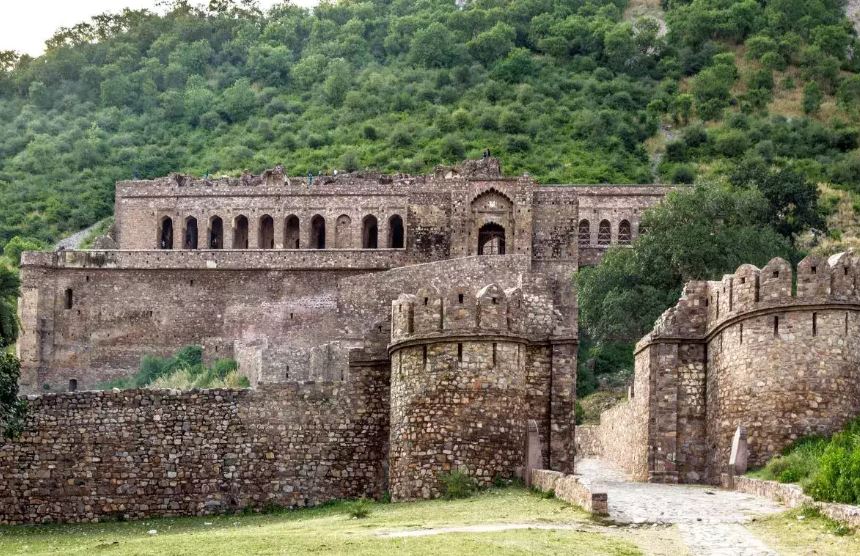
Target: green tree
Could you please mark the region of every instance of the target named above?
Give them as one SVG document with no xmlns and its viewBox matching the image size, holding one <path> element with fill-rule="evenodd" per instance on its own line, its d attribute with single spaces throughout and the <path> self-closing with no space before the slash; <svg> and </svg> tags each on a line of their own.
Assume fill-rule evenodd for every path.
<svg viewBox="0 0 860 556">
<path fill-rule="evenodd" d="M 326 100 L 331 104 L 338 107 L 344 101 L 351 82 L 349 64 L 343 59 L 336 59 L 329 63 L 328 68 L 328 75 L 323 84 L 323 89 Z"/>
<path fill-rule="evenodd" d="M 471 55 L 477 60 L 488 66 L 502 58 L 513 48 L 516 35 L 515 29 L 511 26 L 505 23 L 499 22 L 490 29 L 481 33 L 467 43 L 467 47 Z"/>
<path fill-rule="evenodd" d="M 638 237 L 631 248 L 612 248 L 598 266 L 581 270 L 577 276 L 581 323 L 592 338 L 598 341 L 635 341 L 650 330 L 659 315 L 675 303 L 685 282 L 697 279 L 715 279 L 745 263 L 763 265 L 774 256 L 790 257 L 792 253 L 790 243 L 769 225 L 770 213 L 768 202 L 758 190 L 711 183 L 669 193 L 664 203 L 650 210 L 644 215 L 643 224 L 647 232 Z"/>
<path fill-rule="evenodd" d="M 257 96 L 250 81 L 246 77 L 238 80 L 231 86 L 223 91 L 220 106 L 220 111 L 228 121 L 233 122 L 245 121 L 252 113 L 258 103 Z"/>
<path fill-rule="evenodd" d="M 768 204 L 769 223 L 776 231 L 792 241 L 801 233 L 809 229 L 821 231 L 825 230 L 825 222 L 819 210 L 817 186 L 802 175 L 790 168 L 771 169 L 763 160 L 753 158 L 742 162 L 730 175 L 730 182 L 738 188 L 755 188 L 762 193 Z"/>
<path fill-rule="evenodd" d="M 21 255 L 23 251 L 37 251 L 45 249 L 48 246 L 43 242 L 35 238 L 15 236 L 6 243 L 3 250 L 4 256 L 15 265 L 20 265 Z"/>
<path fill-rule="evenodd" d="M 18 382 L 20 375 L 20 361 L 11 353 L 0 350 L 0 438 L 13 438 L 21 432 L 26 411 L 26 402 L 18 399 Z"/>
<path fill-rule="evenodd" d="M 804 86 L 802 102 L 802 107 L 805 114 L 813 114 L 819 111 L 823 98 L 823 94 L 820 86 L 815 82 L 810 82 Z"/>
<path fill-rule="evenodd" d="M 410 46 L 410 59 L 415 63 L 428 67 L 448 67 L 454 60 L 454 39 L 452 33 L 441 23 L 435 22 L 417 31 L 413 37 Z"/>
<path fill-rule="evenodd" d="M 14 343 L 17 337 L 18 331 L 17 308 L 17 299 L 19 295 L 19 290 L 20 284 L 19 279 L 15 271 L 0 262 L 0 352 L 4 351 L 4 348 Z"/>
</svg>

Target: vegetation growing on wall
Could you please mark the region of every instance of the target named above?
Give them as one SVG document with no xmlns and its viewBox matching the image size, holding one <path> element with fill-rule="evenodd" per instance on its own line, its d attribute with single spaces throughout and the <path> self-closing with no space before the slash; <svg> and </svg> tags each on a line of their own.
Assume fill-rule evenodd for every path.
<svg viewBox="0 0 860 556">
<path fill-rule="evenodd" d="M 246 376 L 239 375 L 237 362 L 229 358 L 215 361 L 210 367 L 203 364 L 203 349 L 199 345 L 184 346 L 173 355 L 168 357 L 146 356 L 142 359 L 138 373 L 131 377 L 110 381 L 99 385 L 101 389 L 118 388 L 122 389 L 137 388 L 167 388 L 185 390 L 195 388 L 248 388 L 250 384 Z"/>
<path fill-rule="evenodd" d="M 14 437 L 21 432 L 26 411 L 26 402 L 18 399 L 18 381 L 20 374 L 20 362 L 13 354 L 0 349 L 0 440 Z"/>
</svg>

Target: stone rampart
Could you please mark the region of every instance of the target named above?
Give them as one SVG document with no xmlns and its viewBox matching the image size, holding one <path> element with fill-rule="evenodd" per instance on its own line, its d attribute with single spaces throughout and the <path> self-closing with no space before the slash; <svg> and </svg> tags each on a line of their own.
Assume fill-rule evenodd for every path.
<svg viewBox="0 0 860 556">
<path fill-rule="evenodd" d="M 380 496 L 386 488 L 383 465 L 388 434 L 388 367 L 352 367 L 351 381 L 268 386 L 259 390 L 211 390 L 193 391 L 139 390 L 53 394 L 30 397 L 25 432 L 17 439 L 0 445 L 0 523 L 74 522 L 159 516 L 199 515 L 270 506 L 301 507 L 319 504 L 333 499 Z"/>
<path fill-rule="evenodd" d="M 636 347 L 636 375 L 633 392 L 637 398 L 647 389 L 642 415 L 630 415 L 629 426 L 647 426 L 647 480 L 715 483 L 729 459 L 732 437 L 738 426 L 747 430 L 750 466 L 760 466 L 801 436 L 831 434 L 860 412 L 860 322 L 860 263 L 853 253 L 843 253 L 826 259 L 810 256 L 799 263 L 795 276 L 789 263 L 776 257 L 761 269 L 747 264 L 718 281 L 688 283 L 678 304 L 665 312 Z M 626 457 L 604 443 L 603 453 L 625 467 Z"/>
</svg>

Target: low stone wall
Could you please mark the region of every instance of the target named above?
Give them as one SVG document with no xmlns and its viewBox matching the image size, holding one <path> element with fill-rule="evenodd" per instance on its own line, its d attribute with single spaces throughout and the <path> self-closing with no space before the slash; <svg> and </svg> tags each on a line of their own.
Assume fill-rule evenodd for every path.
<svg viewBox="0 0 860 556">
<path fill-rule="evenodd" d="M 30 397 L 25 431 L 16 440 L 0 445 L 0 523 L 93 522 L 107 519 L 210 514 L 273 505 L 288 507 L 313 506 L 333 499 L 378 496 L 386 489 L 383 468 L 388 437 L 388 368 L 369 367 L 353 370 L 350 382 L 292 384 L 253 390 L 202 390 L 198 391 L 140 390 L 54 394 Z"/>
<path fill-rule="evenodd" d="M 791 508 L 807 505 L 816 507 L 826 516 L 855 528 L 860 526 L 860 506 L 816 501 L 811 497 L 803 493 L 802 488 L 795 484 L 786 484 L 773 481 L 757 479 L 749 477 L 734 477 L 734 490 L 767 498 L 781 503 Z"/>
<path fill-rule="evenodd" d="M 575 475 L 567 475 L 560 472 L 548 470 L 531 470 L 531 481 L 532 487 L 544 492 L 554 491 L 555 497 L 578 506 L 591 513 L 598 515 L 608 515 L 608 498 L 607 493 L 593 492 L 589 484 L 580 477 Z"/>
<path fill-rule="evenodd" d="M 601 413 L 600 425 L 590 425 L 590 430 L 584 434 L 585 438 L 581 443 L 583 450 L 582 455 L 598 455 L 611 462 L 631 476 L 635 480 L 647 480 L 647 422 L 643 422 L 637 412 L 642 409 L 632 400 L 627 400 Z M 581 436 L 583 427 L 577 427 L 577 437 Z"/>
<path fill-rule="evenodd" d="M 577 458 L 584 457 L 601 456 L 603 452 L 600 425 L 596 424 L 578 425 L 576 429 L 575 445 Z"/>
</svg>

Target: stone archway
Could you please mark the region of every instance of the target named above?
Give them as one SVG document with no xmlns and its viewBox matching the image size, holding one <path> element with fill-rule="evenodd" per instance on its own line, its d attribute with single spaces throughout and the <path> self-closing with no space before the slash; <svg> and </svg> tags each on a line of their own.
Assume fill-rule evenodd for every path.
<svg viewBox="0 0 860 556">
<path fill-rule="evenodd" d="M 505 228 L 498 224 L 492 223 L 488 223 L 481 227 L 478 234 L 478 255 L 504 255 L 506 246 L 505 239 Z"/>
<path fill-rule="evenodd" d="M 508 197 L 494 189 L 489 189 L 476 197 L 471 203 L 471 245 L 469 249 L 469 254 L 504 254 L 513 250 L 514 241 L 513 210 L 513 203 Z"/>
</svg>

